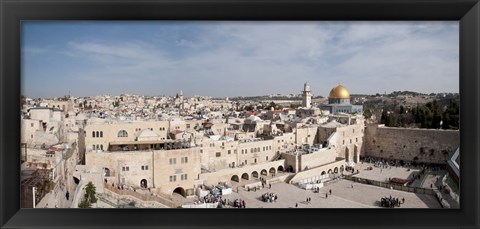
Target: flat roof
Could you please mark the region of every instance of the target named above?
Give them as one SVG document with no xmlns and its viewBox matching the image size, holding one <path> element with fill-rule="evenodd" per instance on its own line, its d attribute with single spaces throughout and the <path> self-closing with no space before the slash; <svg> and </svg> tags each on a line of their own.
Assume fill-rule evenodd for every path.
<svg viewBox="0 0 480 229">
<path fill-rule="evenodd" d="M 129 145 L 138 144 L 136 145 L 145 144 L 152 144 L 169 143 L 173 143 L 178 142 L 180 141 L 170 140 L 153 140 L 149 141 L 121 141 L 109 142 L 110 145 Z"/>
</svg>

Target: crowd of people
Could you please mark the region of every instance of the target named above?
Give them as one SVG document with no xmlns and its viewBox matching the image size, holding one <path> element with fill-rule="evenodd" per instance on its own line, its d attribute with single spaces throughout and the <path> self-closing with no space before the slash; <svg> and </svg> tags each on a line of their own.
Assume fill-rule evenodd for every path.
<svg viewBox="0 0 480 229">
<path fill-rule="evenodd" d="M 270 202 L 268 203 L 276 202 L 276 201 L 278 198 L 277 194 L 273 193 L 268 193 L 268 192 L 262 195 L 262 200 L 265 202 Z"/>
<path fill-rule="evenodd" d="M 203 197 L 203 203 L 216 203 L 221 201 L 222 199 L 220 195 L 216 196 L 215 196 L 211 194 L 207 194 L 207 195 Z"/>
<path fill-rule="evenodd" d="M 236 199 L 233 204 L 234 204 L 234 207 L 237 208 L 246 208 L 246 204 L 244 200 L 240 199 Z"/>
<path fill-rule="evenodd" d="M 385 168 L 390 168 L 394 166 L 397 167 L 413 168 L 418 169 L 422 169 L 432 171 L 439 171 L 444 170 L 446 169 L 446 165 L 429 163 L 406 161 L 394 159 L 388 159 L 380 158 L 369 156 L 361 156 L 360 159 L 361 162 L 373 163 L 376 167 Z"/>
<path fill-rule="evenodd" d="M 384 207 L 391 208 L 398 207 L 405 202 L 405 199 L 403 198 L 401 199 L 390 196 L 390 197 L 381 198 L 381 206 Z"/>
</svg>

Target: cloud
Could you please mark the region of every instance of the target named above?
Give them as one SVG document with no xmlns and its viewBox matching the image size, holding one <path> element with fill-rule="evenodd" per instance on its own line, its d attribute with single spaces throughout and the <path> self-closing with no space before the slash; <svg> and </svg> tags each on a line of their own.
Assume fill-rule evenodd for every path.
<svg viewBox="0 0 480 229">
<path fill-rule="evenodd" d="M 274 93 L 299 93 L 304 82 L 309 81 L 316 95 L 326 95 L 334 84 L 342 83 L 354 93 L 372 93 L 397 90 L 445 91 L 458 92 L 458 23 L 448 22 L 259 22 L 214 22 L 208 23 L 180 25 L 174 29 L 169 28 L 141 33 L 133 37 L 125 36 L 109 37 L 92 35 L 91 39 L 66 40 L 65 52 L 68 61 L 82 67 L 83 70 L 68 74 L 98 85 L 110 85 L 111 87 L 97 89 L 118 93 L 115 88 L 127 89 L 126 84 L 148 94 L 172 94 L 181 89 L 188 95 L 198 94 L 216 96 L 254 95 Z"/>
</svg>

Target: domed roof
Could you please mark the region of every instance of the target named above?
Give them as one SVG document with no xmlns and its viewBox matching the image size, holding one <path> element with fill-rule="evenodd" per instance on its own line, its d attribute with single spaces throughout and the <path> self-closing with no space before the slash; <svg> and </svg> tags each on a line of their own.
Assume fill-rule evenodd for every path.
<svg viewBox="0 0 480 229">
<path fill-rule="evenodd" d="M 257 116 L 253 115 L 252 115 L 250 116 L 245 120 L 247 120 L 252 122 L 261 121 L 263 120 Z"/>
<path fill-rule="evenodd" d="M 339 85 L 335 87 L 330 91 L 329 98 L 342 99 L 349 99 L 350 97 L 350 95 L 348 91 L 344 86 L 340 85 Z"/>
</svg>

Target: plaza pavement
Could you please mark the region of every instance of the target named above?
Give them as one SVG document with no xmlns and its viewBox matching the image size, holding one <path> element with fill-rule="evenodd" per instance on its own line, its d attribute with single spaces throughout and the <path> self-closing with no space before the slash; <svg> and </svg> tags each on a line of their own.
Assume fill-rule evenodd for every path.
<svg viewBox="0 0 480 229">
<path fill-rule="evenodd" d="M 422 171 L 418 168 L 413 168 L 397 167 L 393 166 L 390 168 L 383 168 L 375 167 L 373 163 L 368 163 L 364 162 L 362 163 L 357 163 L 355 167 L 355 171 L 359 170 L 360 174 L 354 175 L 356 177 L 386 182 L 390 178 L 412 179 L 413 173 L 416 176 Z M 431 187 L 435 188 L 435 183 L 437 182 L 437 178 L 440 178 L 445 175 L 448 171 L 443 170 L 441 171 L 428 171 L 422 175 L 420 179 L 416 179 L 410 186 L 415 187 L 431 188 Z M 372 167 L 372 170 L 367 170 L 368 167 Z"/>
<path fill-rule="evenodd" d="M 400 208 L 442 208 L 435 197 L 430 195 L 418 194 L 388 189 L 365 184 L 361 184 L 346 180 L 339 180 L 331 183 L 320 189 L 320 193 L 315 193 L 311 190 L 306 190 L 294 185 L 283 183 L 273 183 L 271 189 L 267 188 L 251 192 L 240 190 L 240 193 L 234 193 L 224 196 L 228 200 L 232 201 L 238 198 L 245 200 L 247 208 L 294 208 L 297 203 L 299 208 L 379 208 L 379 202 L 382 197 L 387 197 L 392 196 L 400 199 L 405 198 L 405 204 L 402 204 Z M 261 201 L 261 195 L 267 192 L 272 192 L 278 195 L 278 202 L 268 203 Z M 326 198 L 325 195 L 331 189 L 333 193 Z M 306 201 L 307 197 L 311 197 L 311 201 L 308 205 Z"/>
</svg>

